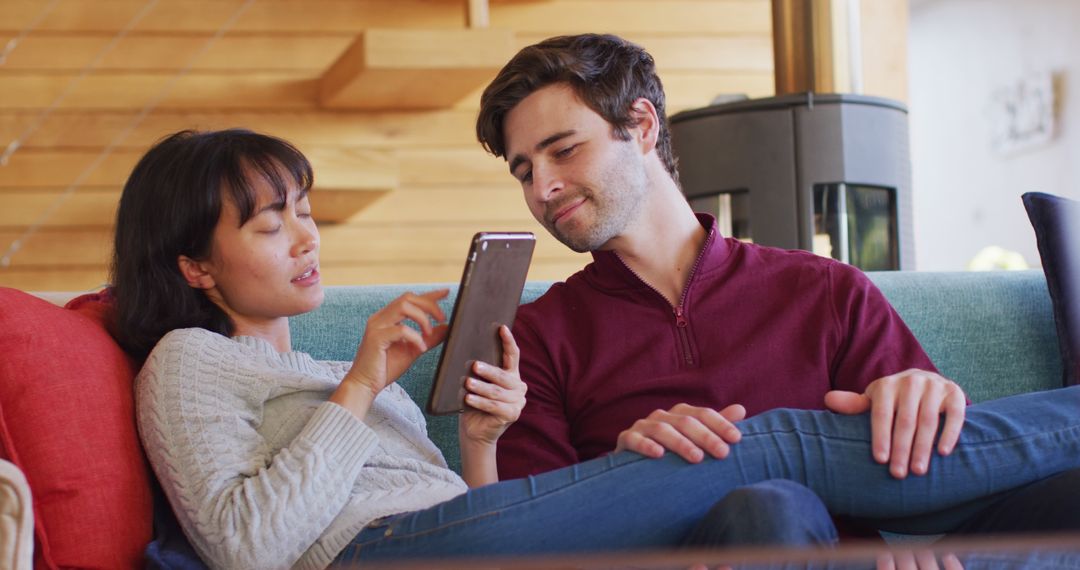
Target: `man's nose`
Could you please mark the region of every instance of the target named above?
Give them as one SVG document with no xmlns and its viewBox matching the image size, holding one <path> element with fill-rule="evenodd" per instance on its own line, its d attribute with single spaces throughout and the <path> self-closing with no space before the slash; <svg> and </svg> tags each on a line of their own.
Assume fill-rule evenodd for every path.
<svg viewBox="0 0 1080 570">
<path fill-rule="evenodd" d="M 545 202 L 549 200 L 564 187 L 563 179 L 558 169 L 553 166 L 535 166 L 532 173 L 533 179 L 533 190 L 538 200 Z"/>
</svg>

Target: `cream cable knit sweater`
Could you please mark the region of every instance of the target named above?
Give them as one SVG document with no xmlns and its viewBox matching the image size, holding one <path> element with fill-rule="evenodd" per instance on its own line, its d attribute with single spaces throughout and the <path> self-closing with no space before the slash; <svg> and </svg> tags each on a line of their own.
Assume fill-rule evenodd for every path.
<svg viewBox="0 0 1080 570">
<path fill-rule="evenodd" d="M 342 407 L 327 401 L 351 363 L 316 361 L 303 352 L 277 353 L 269 343 L 252 337 L 229 338 L 199 328 L 172 331 L 158 343 L 136 379 L 138 426 L 145 450 L 187 536 L 204 560 L 215 569 L 325 568 L 365 525 L 382 516 L 426 508 L 464 493 L 467 485 L 448 468 L 438 448 L 427 437 L 424 416 L 400 386 L 391 385 L 380 393 L 363 423 Z"/>
</svg>

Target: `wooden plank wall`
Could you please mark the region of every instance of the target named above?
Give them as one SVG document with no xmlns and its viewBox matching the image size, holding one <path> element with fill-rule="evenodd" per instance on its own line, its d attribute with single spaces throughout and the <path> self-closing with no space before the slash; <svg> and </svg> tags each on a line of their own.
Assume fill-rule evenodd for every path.
<svg viewBox="0 0 1080 570">
<path fill-rule="evenodd" d="M 32 290 L 83 290 L 106 282 L 112 219 L 120 187 L 134 162 L 151 142 L 178 129 L 242 126 L 278 135 L 295 143 L 314 161 L 317 182 L 341 185 L 395 173 L 399 186 L 344 223 L 322 226 L 322 268 L 326 284 L 457 281 L 470 235 L 478 230 L 532 230 L 540 238 L 530 279 L 562 279 L 588 261 L 554 241 L 530 216 L 504 162 L 486 155 L 475 141 L 474 122 L 480 88 L 449 109 L 434 111 L 341 112 L 321 110 L 315 101 L 318 78 L 363 28 L 464 28 L 467 2 L 446 0 L 258 0 L 237 19 L 234 27 L 201 55 L 194 57 L 243 2 L 239 0 L 160 0 L 84 78 L 79 75 L 148 2 L 143 0 L 61 0 L 0 64 L 0 148 L 40 121 L 36 131 L 0 170 L 0 255 L 33 224 L 41 224 L 0 272 L 0 285 Z M 512 30 L 521 47 L 556 34 L 596 31 L 617 33 L 645 46 L 656 57 L 669 97 L 670 112 L 706 105 L 719 93 L 765 96 L 773 93 L 770 0 L 492 0 L 489 25 Z M 49 0 L 1 0 L 0 5 L 0 47 L 41 16 Z M 114 150 L 69 193 L 72 184 L 113 143 Z M 127 135 L 121 138 L 143 109 L 156 101 L 156 108 Z M 43 119 L 45 111 L 63 94 L 61 102 Z"/>
</svg>

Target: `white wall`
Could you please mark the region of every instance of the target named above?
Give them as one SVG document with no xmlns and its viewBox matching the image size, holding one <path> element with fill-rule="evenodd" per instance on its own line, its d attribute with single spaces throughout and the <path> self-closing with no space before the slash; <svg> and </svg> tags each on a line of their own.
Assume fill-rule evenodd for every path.
<svg viewBox="0 0 1080 570">
<path fill-rule="evenodd" d="M 1040 266 L 1035 239 L 1020 200 L 1022 192 L 1039 191 L 1080 199 L 1080 92 L 1069 85 L 1080 78 L 1080 35 L 1074 32 L 1080 25 L 1080 0 L 925 0 L 912 2 L 910 22 L 910 99 L 916 263 L 919 270 L 962 270 L 979 250 L 992 244 L 1021 253 L 1032 267 Z M 991 99 L 993 90 L 1013 83 L 1026 74 L 1051 70 L 1061 78 L 1057 99 L 1057 136 L 1047 143 L 1006 157 L 991 150 Z"/>
</svg>

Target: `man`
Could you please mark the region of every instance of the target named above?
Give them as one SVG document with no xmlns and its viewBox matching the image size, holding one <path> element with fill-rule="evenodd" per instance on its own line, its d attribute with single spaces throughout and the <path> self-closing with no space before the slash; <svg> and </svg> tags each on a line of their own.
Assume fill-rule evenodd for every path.
<svg viewBox="0 0 1080 570">
<path fill-rule="evenodd" d="M 664 109 L 664 93 L 651 56 L 639 47 L 614 36 L 585 35 L 553 38 L 521 50 L 485 90 L 477 123 L 478 140 L 492 153 L 506 159 L 533 215 L 558 239 L 576 252 L 592 251 L 594 262 L 519 311 L 514 333 L 522 351 L 521 372 L 529 387 L 529 400 L 520 420 L 500 440 L 499 476 L 509 478 L 547 471 L 617 450 L 630 450 L 655 458 L 669 450 L 694 463 L 708 455 L 723 459 L 740 437 L 734 421 L 774 407 L 826 408 L 843 414 L 871 413 L 874 458 L 898 478 L 927 473 L 934 452 L 948 455 L 962 430 L 966 400 L 960 386 L 941 376 L 887 300 L 861 272 L 849 266 L 811 254 L 750 245 L 718 235 L 712 217 L 693 214 L 680 190 Z M 1038 485 L 1016 506 L 1006 496 L 993 508 L 1029 506 L 1033 490 L 1049 493 L 1048 507 L 1080 478 L 1070 483 L 1055 479 Z M 1045 521 L 1046 511 L 1007 510 L 996 518 L 1018 515 Z M 964 512 L 953 526 L 961 529 L 972 516 Z M 765 516 L 791 518 L 782 508 Z"/>
</svg>

